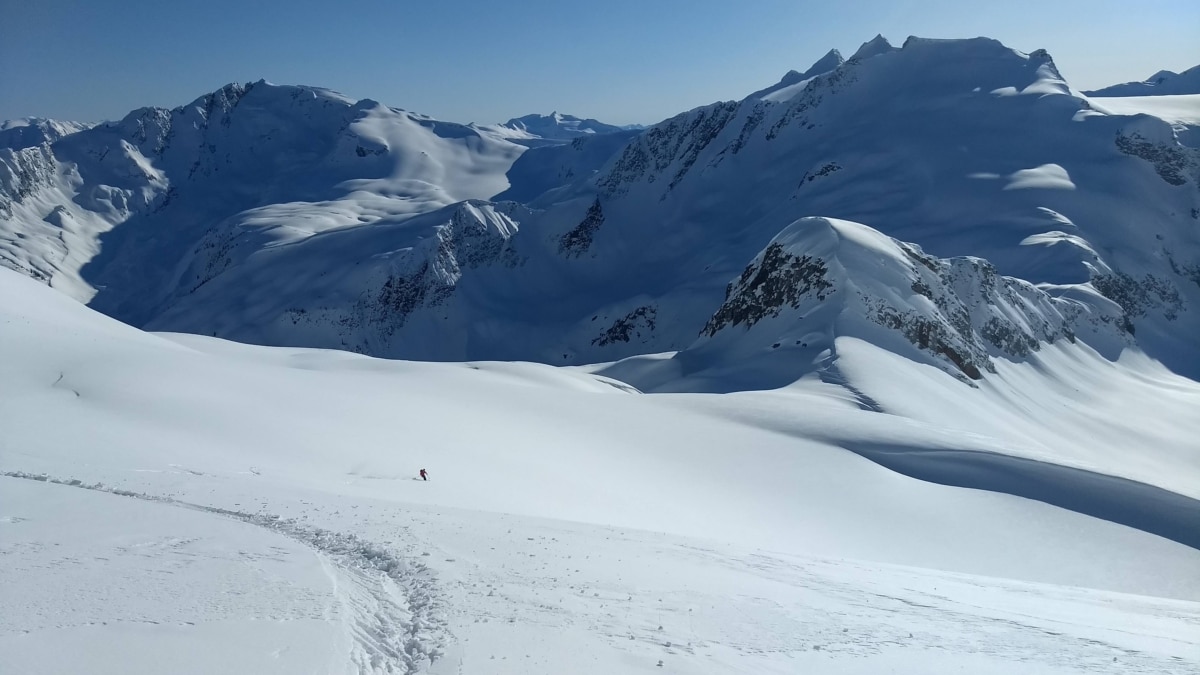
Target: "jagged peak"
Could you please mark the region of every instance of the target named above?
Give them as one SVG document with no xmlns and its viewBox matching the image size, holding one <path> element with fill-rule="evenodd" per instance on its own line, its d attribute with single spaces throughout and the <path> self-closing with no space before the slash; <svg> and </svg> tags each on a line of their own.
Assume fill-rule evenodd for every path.
<svg viewBox="0 0 1200 675">
<path fill-rule="evenodd" d="M 877 34 L 874 38 L 862 44 L 859 48 L 850 58 L 850 60 L 859 61 L 884 53 L 890 52 L 896 49 L 882 34 Z"/>
<path fill-rule="evenodd" d="M 841 65 L 845 60 L 837 48 L 830 50 L 821 58 L 812 65 L 802 76 L 805 78 L 810 78 L 830 71 Z"/>
<path fill-rule="evenodd" d="M 789 70 L 778 83 L 753 93 L 747 98 L 764 98 L 788 88 L 800 84 L 817 76 L 830 72 L 840 66 L 845 60 L 837 49 L 832 49 L 803 72 Z"/>
</svg>

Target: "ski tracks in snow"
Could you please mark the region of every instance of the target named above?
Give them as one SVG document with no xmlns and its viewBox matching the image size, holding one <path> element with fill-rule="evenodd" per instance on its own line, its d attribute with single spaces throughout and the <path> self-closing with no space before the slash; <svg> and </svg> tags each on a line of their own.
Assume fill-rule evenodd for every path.
<svg viewBox="0 0 1200 675">
<path fill-rule="evenodd" d="M 424 671 L 443 655 L 449 636 L 433 572 L 422 563 L 405 559 L 383 547 L 349 534 L 319 528 L 269 514 L 253 513 L 217 508 L 91 483 L 17 471 L 5 471 L 0 475 L 96 491 L 198 511 L 242 521 L 295 540 L 313 549 L 321 560 L 342 610 L 350 642 L 349 671 L 365 675 L 406 675 Z"/>
</svg>

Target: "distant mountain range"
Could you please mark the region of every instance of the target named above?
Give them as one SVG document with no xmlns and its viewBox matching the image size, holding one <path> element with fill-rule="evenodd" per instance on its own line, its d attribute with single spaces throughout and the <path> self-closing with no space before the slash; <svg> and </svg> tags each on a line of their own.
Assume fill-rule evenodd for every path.
<svg viewBox="0 0 1200 675">
<path fill-rule="evenodd" d="M 18 150 L 47 143 L 53 143 L 66 136 L 89 128 L 94 125 L 89 124 L 40 118 L 23 118 L 0 122 L 0 148 L 7 148 Z"/>
<path fill-rule="evenodd" d="M 173 110 L 147 108 L 90 129 L 43 123 L 0 148 L 0 261 L 128 323 L 153 330 L 195 332 L 262 344 L 331 347 L 383 356 L 440 360 L 501 359 L 578 365 L 674 351 L 638 376 L 647 388 L 707 388 L 705 373 L 740 370 L 744 387 L 772 386 L 813 373 L 836 381 L 839 338 L 862 339 L 971 383 L 993 372 L 997 360 L 1019 361 L 1050 344 L 1082 345 L 1115 359 L 1126 350 L 1141 350 L 1183 374 L 1200 375 L 1195 337 L 1200 327 L 1200 158 L 1194 129 L 1147 114 L 1113 113 L 1072 92 L 1045 51 L 1023 54 L 992 40 L 908 40 L 899 49 L 877 36 L 845 61 L 837 51 L 743 99 L 696 108 L 639 131 L 563 115 L 527 116 L 499 125 L 458 125 L 317 88 L 259 83 L 228 86 Z"/>
<path fill-rule="evenodd" d="M 553 112 L 549 115 L 533 114 L 511 119 L 502 125 L 514 130 L 525 132 L 544 139 L 571 140 L 583 136 L 614 133 L 644 128 L 640 125 L 616 126 L 603 123 L 593 119 L 585 119 Z"/>
<path fill-rule="evenodd" d="M 1130 82 L 1111 86 L 1096 90 L 1084 92 L 1089 96 L 1102 97 L 1121 97 L 1175 95 L 1191 95 L 1200 94 L 1200 65 L 1180 73 L 1164 70 L 1156 73 L 1146 80 L 1139 82 Z"/>
</svg>

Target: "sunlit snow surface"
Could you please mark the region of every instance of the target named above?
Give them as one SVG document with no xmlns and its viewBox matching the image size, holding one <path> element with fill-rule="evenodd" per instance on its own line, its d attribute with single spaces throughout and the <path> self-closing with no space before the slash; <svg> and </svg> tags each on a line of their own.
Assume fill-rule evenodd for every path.
<svg viewBox="0 0 1200 675">
<path fill-rule="evenodd" d="M 231 85 L 174 110 L 144 109 L 95 128 L 36 119 L 0 126 L 0 264 L 0 311 L 0 673 L 213 673 L 1194 673 L 1200 670 L 1200 402 L 1197 358 L 1196 97 L 1087 98 L 1070 88 L 1043 50 L 1026 55 L 991 40 L 908 40 L 900 50 L 878 37 L 845 62 L 837 51 L 740 102 L 699 107 L 637 134 L 589 134 L 554 148 L 526 126 L 459 125 L 310 87 Z M 67 295 L 137 326 L 198 334 L 140 332 L 81 306 Z M 203 334 L 262 344 L 336 347 L 345 351 L 245 346 Z M 375 360 L 352 352 L 452 361 L 435 363 Z M 558 115 L 550 128 L 584 128 Z"/>
<path fill-rule="evenodd" d="M 1193 672 L 1200 660 L 1200 551 L 1136 530 L 1012 495 L 936 485 L 892 472 L 844 448 L 880 432 L 932 449 L 953 442 L 1002 445 L 1004 420 L 973 432 L 957 431 L 945 402 L 909 400 L 904 415 L 865 412 L 844 399 L 846 390 L 812 382 L 781 391 L 722 396 L 645 394 L 585 371 L 528 364 L 427 364 L 381 361 L 339 352 L 252 347 L 192 336 L 160 336 L 133 331 L 6 269 L 0 272 L 0 352 L 21 356 L 0 362 L 0 424 L 5 430 L 0 477 L 0 648 L 4 672 L 433 672 L 437 673 L 786 672 Z M 1096 469 L 1185 481 L 1187 469 L 1153 469 L 1099 454 Z M 1145 408 L 1168 453 L 1191 447 L 1152 408 Z M 1023 371 L 1016 365 L 977 399 L 980 416 Z M 863 344 L 843 358 L 866 368 L 892 356 Z M 1031 426 L 1024 432 L 1048 451 L 1060 440 Z M 1176 381 L 1181 406 L 1196 392 Z M 900 399 L 874 386 L 890 407 Z"/>
</svg>

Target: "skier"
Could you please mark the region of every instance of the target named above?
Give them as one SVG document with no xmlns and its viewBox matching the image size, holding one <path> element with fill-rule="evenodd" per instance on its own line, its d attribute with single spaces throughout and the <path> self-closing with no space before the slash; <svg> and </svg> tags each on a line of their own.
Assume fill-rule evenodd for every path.
<svg viewBox="0 0 1200 675">
<path fill-rule="evenodd" d="M 426 471 L 423 467 L 419 472 L 421 479 L 426 481 L 428 480 Z"/>
</svg>

